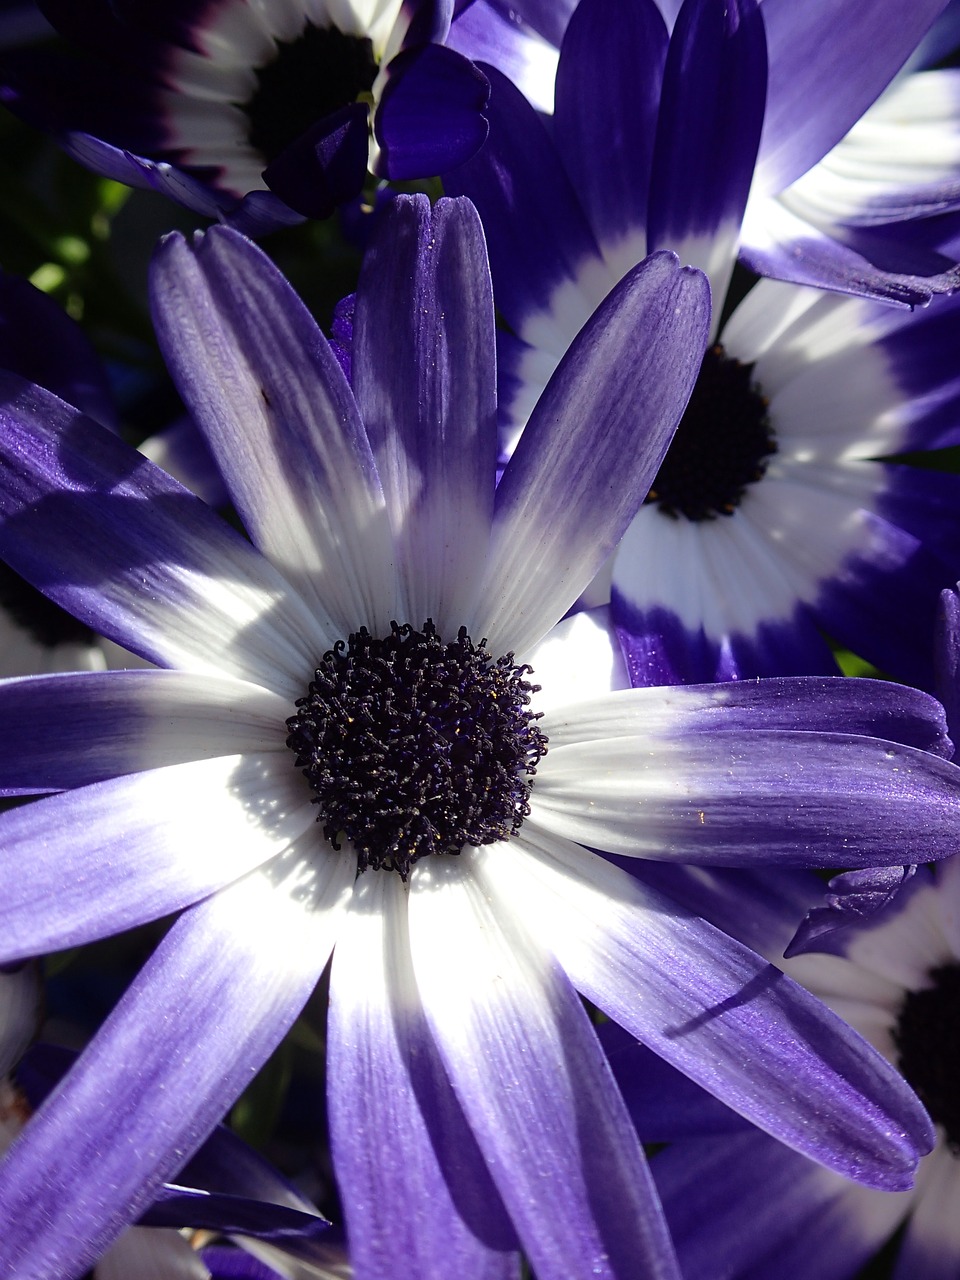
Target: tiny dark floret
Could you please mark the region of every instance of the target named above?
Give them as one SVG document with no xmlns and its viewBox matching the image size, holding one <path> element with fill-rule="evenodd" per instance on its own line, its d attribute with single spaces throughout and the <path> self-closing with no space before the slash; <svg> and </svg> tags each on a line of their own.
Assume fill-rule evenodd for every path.
<svg viewBox="0 0 960 1280">
<path fill-rule="evenodd" d="M 955 1154 L 960 1155 L 960 987 L 960 963 L 952 963 L 930 971 L 931 986 L 907 994 L 893 1034 L 899 1053 L 898 1065 L 903 1075 L 925 1105 L 933 1120 L 945 1129 L 948 1143 Z"/>
<path fill-rule="evenodd" d="M 727 356 L 719 343 L 707 350 L 692 395 L 645 502 L 655 503 L 663 514 L 696 522 L 733 514 L 750 484 L 757 482 L 765 473 L 769 456 L 776 452 L 776 444 L 768 413 L 768 402 L 752 380 L 753 366 Z"/>
<path fill-rule="evenodd" d="M 393 622 L 389 636 L 376 639 L 364 627 L 326 653 L 288 725 L 287 743 L 310 784 L 325 835 L 337 850 L 344 835 L 357 850 L 358 868 L 393 869 L 405 880 L 413 863 L 429 854 L 458 854 L 464 846 L 492 843 L 515 833 L 529 813 L 530 781 L 548 745 L 528 704 L 539 687 L 525 679 L 531 668 L 514 663 L 512 652 L 495 660 L 487 653 L 485 639 L 475 646 L 462 626 L 455 640 L 444 642 L 428 618 L 421 631 Z"/>
</svg>

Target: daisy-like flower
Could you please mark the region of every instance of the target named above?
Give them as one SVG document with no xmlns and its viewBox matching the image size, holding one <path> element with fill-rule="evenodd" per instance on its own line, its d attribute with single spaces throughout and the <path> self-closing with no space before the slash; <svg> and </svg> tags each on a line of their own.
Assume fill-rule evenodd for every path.
<svg viewBox="0 0 960 1280">
<path fill-rule="evenodd" d="M 559 134 L 577 133 L 576 115 L 604 131 L 601 151 L 606 159 L 624 150 L 634 166 L 618 194 L 636 207 L 646 198 L 647 165 L 653 142 L 651 109 L 662 99 L 664 117 L 657 129 L 658 172 L 650 186 L 650 247 L 679 247 L 661 235 L 685 235 L 702 255 L 718 251 L 713 264 L 739 239 L 740 257 L 760 275 L 912 304 L 957 287 L 957 247 L 938 228 L 939 214 L 960 209 L 951 76 L 875 103 L 924 39 L 924 56 L 936 57 L 958 26 L 945 0 L 905 8 L 894 0 L 849 5 L 836 0 L 475 0 L 457 20 L 450 41 L 508 76 L 540 110 L 556 109 Z M 596 155 L 575 158 L 575 185 L 600 218 L 604 236 L 620 230 L 626 207 L 605 214 Z M 724 28 L 735 34 L 745 27 L 739 51 L 710 49 Z M 556 51 L 562 48 L 566 83 L 555 87 Z M 575 51 L 586 39 L 599 53 L 599 61 Z M 907 110 L 911 128 L 890 127 Z"/>
<path fill-rule="evenodd" d="M 586 613 L 555 626 L 622 533 L 662 456 L 698 367 L 709 311 L 704 280 L 663 253 L 640 264 L 605 301 L 559 367 L 497 486 L 493 300 L 480 226 L 468 201 L 398 200 L 380 222 L 359 278 L 349 385 L 308 312 L 260 251 L 227 228 L 163 243 L 152 276 L 158 335 L 184 398 L 214 451 L 251 543 L 148 462 L 41 389 L 7 378 L 0 437 L 0 553 L 59 602 L 169 670 L 50 677 L 0 684 L 0 787 L 61 792 L 0 817 L 0 961 L 74 945 L 180 910 L 152 959 L 0 1166 L 0 1266 L 12 1280 L 81 1272 L 199 1142 L 291 1024 L 333 951 L 327 1036 L 330 1139 L 357 1277 L 514 1277 L 521 1247 L 541 1280 L 678 1275 L 643 1159 L 577 991 L 783 1141 L 876 1185 L 902 1186 L 929 1139 L 925 1118 L 895 1072 L 825 1009 L 752 953 L 643 886 L 585 846 L 662 859 L 881 864 L 951 847 L 960 829 L 960 771 L 946 761 L 940 705 L 917 691 L 843 680 L 608 693 L 625 679 L 609 637 Z"/>
<path fill-rule="evenodd" d="M 86 60 L 59 58 L 44 50 L 10 54 L 0 69 L 3 101 L 31 123 L 54 132 L 70 153 L 96 171 L 130 185 L 157 189 L 210 217 L 226 216 L 239 228 L 256 233 L 306 217 L 323 217 L 361 192 L 368 171 L 393 180 L 430 176 L 467 159 L 485 139 L 487 82 L 468 59 L 443 45 L 451 21 L 454 0 L 184 0 L 116 5 L 105 0 L 42 0 L 40 7 L 60 33 L 89 55 Z"/>
<path fill-rule="evenodd" d="M 903 1229 L 892 1273 L 896 1280 L 948 1280 L 960 1267 L 957 1206 L 960 1195 L 960 1106 L 958 1102 L 960 987 L 960 858 L 954 856 L 931 869 L 923 867 L 893 894 L 871 889 L 858 872 L 831 881 L 830 906 L 813 909 L 805 932 L 810 950 L 782 959 L 803 911 L 822 897 L 822 883 L 799 872 L 738 877 L 725 872 L 693 873 L 686 892 L 670 871 L 661 879 L 677 896 L 776 960 L 780 967 L 839 1013 L 904 1074 L 926 1105 L 937 1130 L 936 1146 L 921 1164 L 913 1189 L 878 1192 L 838 1176 L 747 1125 L 685 1082 L 658 1072 L 656 1096 L 644 1074 L 644 1054 L 610 1036 L 618 1076 L 628 1072 L 637 1085 L 629 1101 L 643 1137 L 676 1141 L 653 1161 L 653 1171 L 675 1239 L 683 1275 L 690 1280 L 743 1280 L 775 1274 L 785 1280 L 851 1280 L 899 1229 Z"/>
<path fill-rule="evenodd" d="M 567 30 L 560 60 L 552 140 L 523 96 L 494 71 L 490 140 L 477 157 L 447 181 L 476 201 L 489 236 L 496 300 L 512 331 L 501 339 L 500 379 L 503 450 L 509 455 L 544 384 L 594 306 L 647 247 L 667 245 L 708 269 L 714 293 L 715 330 L 693 397 L 647 498 L 612 564 L 612 604 L 635 684 L 836 671 L 827 635 L 896 676 L 931 687 L 929 644 L 938 592 L 955 578 L 960 559 L 958 478 L 891 462 L 890 456 L 953 445 L 957 441 L 955 348 L 960 335 L 960 306 L 951 298 L 914 313 L 879 303 L 762 279 L 721 327 L 719 323 L 763 121 L 763 28 L 756 6 L 687 0 L 669 44 L 653 0 L 631 0 L 619 24 L 604 19 L 606 0 L 583 0 Z M 636 94 L 636 64 L 647 65 L 645 111 L 628 110 Z M 692 116 L 685 105 L 695 92 L 701 105 Z"/>
</svg>

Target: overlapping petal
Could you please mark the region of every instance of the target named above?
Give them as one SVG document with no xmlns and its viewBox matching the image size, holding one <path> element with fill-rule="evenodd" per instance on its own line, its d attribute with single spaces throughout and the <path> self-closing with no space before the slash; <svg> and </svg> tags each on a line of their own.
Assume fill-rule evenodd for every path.
<svg viewBox="0 0 960 1280">
<path fill-rule="evenodd" d="M 499 900 L 475 875 L 478 851 L 465 850 L 459 859 L 418 863 L 411 878 L 410 915 L 413 966 L 428 1021 L 453 1085 L 536 1272 L 544 1280 L 567 1280 L 572 1273 L 630 1280 L 640 1274 L 659 1280 L 678 1276 L 643 1157 L 589 1023 L 572 989 L 525 929 L 512 907 L 512 895 Z M 491 846 L 495 857 L 506 854 L 504 846 Z"/>
<path fill-rule="evenodd" d="M 377 460 L 395 541 L 402 605 L 398 619 L 418 627 L 431 617 L 442 635 L 455 635 L 460 625 L 472 625 L 468 613 L 485 566 L 493 509 L 496 450 L 496 388 L 493 303 L 479 221 L 467 202 L 443 201 L 432 210 L 424 197 L 398 206 L 387 235 L 376 236 L 367 253 L 357 292 L 352 353 L 352 382 Z"/>
<path fill-rule="evenodd" d="M 326 629 L 326 646 L 363 624 L 381 631 L 389 622 L 395 593 L 391 543 L 382 493 L 367 437 L 347 382 L 324 337 L 293 290 L 265 256 L 230 230 L 214 228 L 191 246 L 181 237 L 168 238 L 158 251 L 150 280 L 158 337 L 181 392 L 205 434 L 252 540 L 297 588 Z"/>
<path fill-rule="evenodd" d="M 577 336 L 542 395 L 498 486 L 490 558 L 476 608 L 480 633 L 489 637 L 493 652 L 508 646 L 521 654 L 555 623 L 595 575 L 631 519 L 661 461 L 692 388 L 706 342 L 709 308 L 707 284 L 701 274 L 680 267 L 673 254 L 656 254 L 645 260 L 616 286 Z M 603 434 L 594 435 L 589 451 L 583 449 L 583 423 L 603 423 Z M 644 422 L 644 434 L 637 438 L 636 421 Z"/>
<path fill-rule="evenodd" d="M 757 1125 L 824 1164 L 868 1184 L 894 1190 L 910 1185 L 916 1160 L 933 1143 L 929 1121 L 912 1092 L 881 1057 L 815 998 L 747 948 L 601 859 L 540 830 L 531 819 L 524 829 L 523 854 L 506 867 L 486 854 L 480 868 L 481 881 L 536 905 L 530 923 L 581 992 L 628 1031 Z"/>
<path fill-rule="evenodd" d="M 352 859 L 331 857 L 312 878 L 302 873 L 302 849 L 291 867 L 252 875 L 192 908 L 180 917 L 62 1085 L 32 1120 L 0 1166 L 0 1214 L 5 1222 L 4 1258 L 10 1280 L 32 1280 L 39 1275 L 71 1275 L 92 1262 L 197 1147 L 293 1022 L 330 954 L 339 918 L 353 883 Z"/>
<path fill-rule="evenodd" d="M 108 431 L 53 396 L 8 374 L 0 374 L 0 518 L 0 554 L 24 577 L 94 629 L 163 666 L 230 674 L 299 696 L 303 677 L 325 646 L 325 636 L 314 617 L 276 569 L 197 498 Z"/>
</svg>

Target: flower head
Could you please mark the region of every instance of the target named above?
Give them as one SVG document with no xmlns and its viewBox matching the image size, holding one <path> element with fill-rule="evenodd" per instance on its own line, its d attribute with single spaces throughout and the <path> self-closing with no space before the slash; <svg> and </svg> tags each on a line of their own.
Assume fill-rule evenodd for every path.
<svg viewBox="0 0 960 1280">
<path fill-rule="evenodd" d="M 661 253 L 631 271 L 589 322 L 552 379 L 498 486 L 492 294 L 479 225 L 468 201 L 398 200 L 378 229 L 357 288 L 350 384 L 306 309 L 258 249 L 226 228 L 160 247 L 152 281 L 158 334 L 183 396 L 214 451 L 250 542 L 164 474 L 48 393 L 7 377 L 0 438 L 0 552 L 51 596 L 167 669 L 52 677 L 0 684 L 0 784 L 9 792 L 61 792 L 0 817 L 0 959 L 76 944 L 179 910 L 179 917 L 94 1040 L 0 1166 L 1 1261 L 12 1277 L 81 1271 L 194 1148 L 293 1021 L 333 952 L 327 1037 L 332 1149 L 357 1276 L 487 1275 L 522 1247 L 541 1278 L 675 1274 L 647 1171 L 577 990 L 761 1125 L 830 1165 L 883 1185 L 902 1186 L 929 1134 L 914 1098 L 869 1048 L 765 962 L 589 850 L 711 861 L 886 862 L 956 841 L 959 770 L 945 761 L 941 710 L 928 696 L 848 681 L 607 692 L 625 680 L 609 635 L 586 613 L 556 625 L 623 531 L 657 468 L 694 379 L 709 321 L 704 279 Z"/>
<path fill-rule="evenodd" d="M 467 59 L 442 45 L 453 13 L 449 0 L 391 0 L 387 3 L 269 0 L 265 2 L 188 0 L 163 9 L 111 5 L 102 0 L 47 0 L 42 8 L 60 32 L 88 53 L 88 61 L 58 60 L 48 52 L 9 55 L 2 72 L 5 102 L 28 120 L 56 133 L 67 150 L 94 170 L 132 185 L 155 188 L 208 216 L 225 216 L 248 232 L 259 232 L 306 216 L 323 217 L 360 194 L 368 170 L 393 180 L 429 176 L 467 158 L 485 139 L 486 80 Z"/>
</svg>

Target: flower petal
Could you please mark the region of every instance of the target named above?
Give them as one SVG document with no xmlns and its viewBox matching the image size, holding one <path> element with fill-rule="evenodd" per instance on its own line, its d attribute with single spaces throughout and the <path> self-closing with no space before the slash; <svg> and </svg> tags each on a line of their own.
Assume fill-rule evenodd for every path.
<svg viewBox="0 0 960 1280">
<path fill-rule="evenodd" d="M 837 1176 L 762 1134 L 754 1132 L 726 1138 L 679 1142 L 652 1163 L 686 1276 L 717 1275 L 744 1277 L 776 1276 L 778 1280 L 851 1280 L 894 1230 L 916 1201 L 914 1192 L 878 1192 Z"/>
<path fill-rule="evenodd" d="M 539 764 L 532 800 L 537 821 L 556 835 L 613 853 L 734 866 L 764 860 L 795 866 L 882 866 L 934 860 L 955 853 L 960 835 L 960 768 L 929 754 L 878 739 L 841 734 L 807 734 L 775 729 L 696 735 L 671 741 L 649 736 L 577 743 L 551 749 Z"/>
<path fill-rule="evenodd" d="M 876 0 L 870 7 L 852 6 L 844 0 L 812 0 L 799 6 L 791 0 L 763 0 L 763 14 L 769 52 L 770 84 L 756 182 L 758 192 L 777 193 L 817 162 L 843 136 L 886 87 L 945 5 L 944 0 L 919 0 L 906 7 L 898 0 Z"/>
<path fill-rule="evenodd" d="M 329 956 L 340 914 L 352 886 L 356 860 L 331 854 L 317 862 L 312 840 L 293 856 L 290 867 L 255 873 L 183 913 L 63 1083 L 34 1117 L 0 1166 L 0 1214 L 7 1225 L 0 1244 L 0 1265 L 11 1280 L 78 1274 L 146 1207 L 155 1189 L 179 1168 L 272 1051 L 303 1006 Z"/>
<path fill-rule="evenodd" d="M 426 1016 L 453 1084 L 539 1280 L 583 1280 L 596 1276 L 633 1280 L 639 1275 L 661 1278 L 677 1276 L 641 1152 L 589 1023 L 576 995 L 514 916 L 516 899 L 509 893 L 491 895 L 488 885 L 477 878 L 476 865 L 488 857 L 511 860 L 512 845 L 497 845 L 484 850 L 465 850 L 458 858 L 422 860 L 413 870 L 410 883 L 410 925 L 413 962 Z"/>
<path fill-rule="evenodd" d="M 471 161 L 444 177 L 445 191 L 468 196 L 478 208 L 486 234 L 497 292 L 497 305 L 512 328 L 519 332 L 526 317 L 547 310 L 555 289 L 575 279 L 584 260 L 600 262 L 600 251 L 576 193 L 541 119 L 512 83 L 491 67 L 484 67 L 492 85 L 489 113 L 490 134 L 485 145 Z"/>
<path fill-rule="evenodd" d="M 653 0 L 581 0 L 567 26 L 557 73 L 554 130 L 558 149 L 593 228 L 602 244 L 644 230 L 657 117 L 668 38 L 665 23 Z M 603 149 L 597 148 L 597 138 L 604 138 Z"/>
<path fill-rule="evenodd" d="M 953 744 L 947 735 L 943 710 L 937 700 L 921 691 L 888 682 L 855 678 L 798 676 L 746 682 L 663 688 L 623 689 L 611 696 L 554 705 L 545 713 L 541 727 L 549 739 L 551 751 L 571 743 L 647 734 L 663 739 L 730 731 L 787 730 L 821 733 L 837 732 L 881 738 L 949 758 L 953 755 Z"/>
<path fill-rule="evenodd" d="M 179 672 L 150 670 L 102 672 L 44 676 L 0 682 L 0 796 L 71 789 L 112 777 L 173 764 L 231 754 L 282 750 L 287 733 L 285 721 L 292 709 L 286 700 L 252 684 Z"/>
<path fill-rule="evenodd" d="M 740 227 L 753 175 L 767 91 L 767 68 L 764 26 L 756 0 L 739 0 L 721 5 L 711 0 L 687 0 L 680 12 L 670 42 L 664 77 L 651 179 L 648 248 L 670 248 L 683 260 L 707 271 L 719 308 L 732 271 Z"/>
<path fill-rule="evenodd" d="M 469 160 L 483 145 L 489 128 L 483 113 L 489 98 L 489 81 L 471 60 L 452 49 L 431 43 L 405 49 L 391 60 L 386 72 L 386 81 L 375 117 L 375 135 L 381 149 L 377 170 L 395 182 L 441 174 Z"/>
<path fill-rule="evenodd" d="M 91 941 L 187 906 L 285 850 L 315 819 L 306 788 L 287 753 L 258 756 L 231 756 L 170 766 L 91 785 L 21 807 L 0 816 L 0 839 L 5 853 L 0 868 L 0 960 L 14 960 Z M 24 875 L 24 857 L 29 861 L 29 874 Z"/>
<path fill-rule="evenodd" d="M 932 1134 L 925 1111 L 897 1072 L 821 1002 L 747 948 L 597 856 L 544 833 L 531 819 L 523 827 L 523 853 L 507 866 L 488 856 L 483 865 L 483 884 L 511 885 L 519 900 L 537 904 L 531 915 L 538 937 L 551 950 L 579 990 L 624 1028 L 758 1126 L 831 1168 L 871 1185 L 895 1190 L 910 1185 L 918 1155 L 930 1148 Z"/>
<path fill-rule="evenodd" d="M 618 283 L 577 336 L 544 391 L 498 486 L 492 547 L 486 578 L 477 602 L 481 633 L 490 639 L 491 653 L 511 648 L 520 654 L 543 636 L 586 587 L 624 531 L 648 489 L 692 389 L 706 343 L 709 309 L 706 282 L 700 274 L 680 267 L 672 254 L 653 254 Z"/>
<path fill-rule="evenodd" d="M 475 211 L 466 199 L 440 201 L 432 210 L 426 198 L 397 197 L 368 250 L 357 290 L 352 353 L 352 380 L 379 468 L 395 538 L 403 604 L 399 620 L 419 627 L 431 617 L 442 635 L 452 640 L 459 626 L 471 623 L 467 613 L 485 566 L 493 507 L 496 457 L 496 378 L 493 301 L 482 231 Z"/>
<path fill-rule="evenodd" d="M 237 676 L 298 697 L 326 641 L 316 621 L 287 583 L 248 543 L 192 494 L 111 433 L 49 394 L 8 374 L 0 373 L 0 555 L 22 576 L 91 627 L 160 665 Z"/>
<path fill-rule="evenodd" d="M 152 298 L 159 341 L 185 401 L 208 440 L 251 539 L 299 590 L 325 629 L 329 644 L 364 625 L 386 631 L 394 596 L 391 542 L 376 468 L 354 399 L 328 343 L 296 294 L 261 250 L 227 228 L 214 228 L 190 245 L 179 234 L 166 238 L 157 252 L 151 276 Z"/>
<path fill-rule="evenodd" d="M 411 966 L 407 920 L 407 891 L 394 872 L 365 872 L 360 878 L 334 955 L 328 1023 L 327 1074 L 334 1160 L 348 1227 L 351 1261 L 361 1277 L 406 1280 L 441 1274 L 507 1280 L 518 1272 L 517 1241 L 472 1133 L 455 1098 L 424 1019 Z"/>
</svg>

